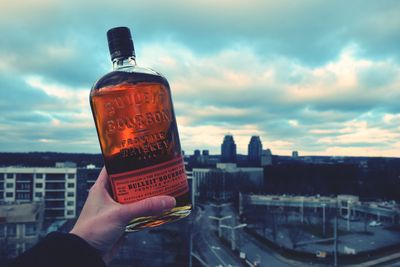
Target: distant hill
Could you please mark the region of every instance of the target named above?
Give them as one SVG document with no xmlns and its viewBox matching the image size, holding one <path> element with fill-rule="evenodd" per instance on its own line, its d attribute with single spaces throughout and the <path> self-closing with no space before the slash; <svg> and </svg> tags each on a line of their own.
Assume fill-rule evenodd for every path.
<svg viewBox="0 0 400 267">
<path fill-rule="evenodd" d="M 63 162 L 67 161 L 76 163 L 78 167 L 83 167 L 88 165 L 93 164 L 97 166 L 103 166 L 103 159 L 101 154 L 75 153 L 42 152 L 15 153 L 4 152 L 0 152 L 0 166 L 21 166 L 44 167 L 50 167 L 55 166 L 55 162 Z"/>
</svg>

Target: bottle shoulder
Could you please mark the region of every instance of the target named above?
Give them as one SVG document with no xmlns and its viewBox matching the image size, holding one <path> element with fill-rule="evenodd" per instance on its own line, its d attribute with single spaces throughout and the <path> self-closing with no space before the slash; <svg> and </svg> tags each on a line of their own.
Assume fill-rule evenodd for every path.
<svg viewBox="0 0 400 267">
<path fill-rule="evenodd" d="M 95 82 L 92 88 L 92 91 L 95 91 L 105 87 L 114 86 L 125 83 L 131 84 L 144 83 L 156 83 L 161 84 L 169 88 L 168 80 L 161 74 L 151 69 L 139 67 L 134 66 L 134 68 L 114 70 L 104 75 Z"/>
</svg>

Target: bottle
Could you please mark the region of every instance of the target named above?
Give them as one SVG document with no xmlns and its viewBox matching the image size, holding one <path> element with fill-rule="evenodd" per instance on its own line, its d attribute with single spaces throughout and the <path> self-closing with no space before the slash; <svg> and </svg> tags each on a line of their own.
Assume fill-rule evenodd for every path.
<svg viewBox="0 0 400 267">
<path fill-rule="evenodd" d="M 170 211 L 166 212 L 159 216 L 142 217 L 133 219 L 126 227 L 127 232 L 153 227 L 188 216 L 191 211 L 191 205 L 187 180 L 172 101 L 170 88 L 167 80 L 159 73 L 149 69 L 141 68 L 136 65 L 135 53 L 130 31 L 128 27 L 119 27 L 108 30 L 107 35 L 108 43 L 114 70 L 100 78 L 93 86 L 90 93 L 90 102 L 105 165 L 110 181 L 113 196 L 116 201 L 123 204 L 135 202 L 150 197 L 158 195 L 170 195 L 176 198 L 176 207 Z"/>
</svg>

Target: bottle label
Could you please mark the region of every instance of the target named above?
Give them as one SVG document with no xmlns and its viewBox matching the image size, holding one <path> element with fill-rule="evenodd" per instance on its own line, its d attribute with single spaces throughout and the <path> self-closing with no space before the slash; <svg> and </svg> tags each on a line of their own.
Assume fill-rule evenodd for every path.
<svg viewBox="0 0 400 267">
<path fill-rule="evenodd" d="M 150 197 L 161 195 L 168 195 L 176 197 L 188 192 L 188 185 L 182 156 L 180 156 L 172 160 L 148 167 L 123 173 L 109 175 L 110 178 L 113 185 L 114 195 L 117 202 L 122 203 L 129 203 L 138 201 Z"/>
<path fill-rule="evenodd" d="M 103 154 L 105 158 L 114 157 L 118 156 L 125 160 L 146 161 L 150 159 L 155 159 L 160 156 L 170 154 L 176 143 L 176 124 L 172 109 L 169 91 L 166 87 L 158 84 L 146 83 L 144 84 L 122 84 L 115 86 L 105 88 L 92 97 L 93 101 L 93 106 L 96 111 L 95 118 Z"/>
</svg>

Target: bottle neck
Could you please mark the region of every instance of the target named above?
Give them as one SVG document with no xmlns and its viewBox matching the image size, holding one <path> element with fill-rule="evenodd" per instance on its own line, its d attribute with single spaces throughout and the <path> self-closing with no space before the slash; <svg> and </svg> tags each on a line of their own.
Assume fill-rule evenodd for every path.
<svg viewBox="0 0 400 267">
<path fill-rule="evenodd" d="M 136 63 L 135 56 L 131 56 L 127 57 L 120 57 L 113 59 L 113 69 L 114 71 L 121 70 L 134 67 L 136 66 Z"/>
</svg>

